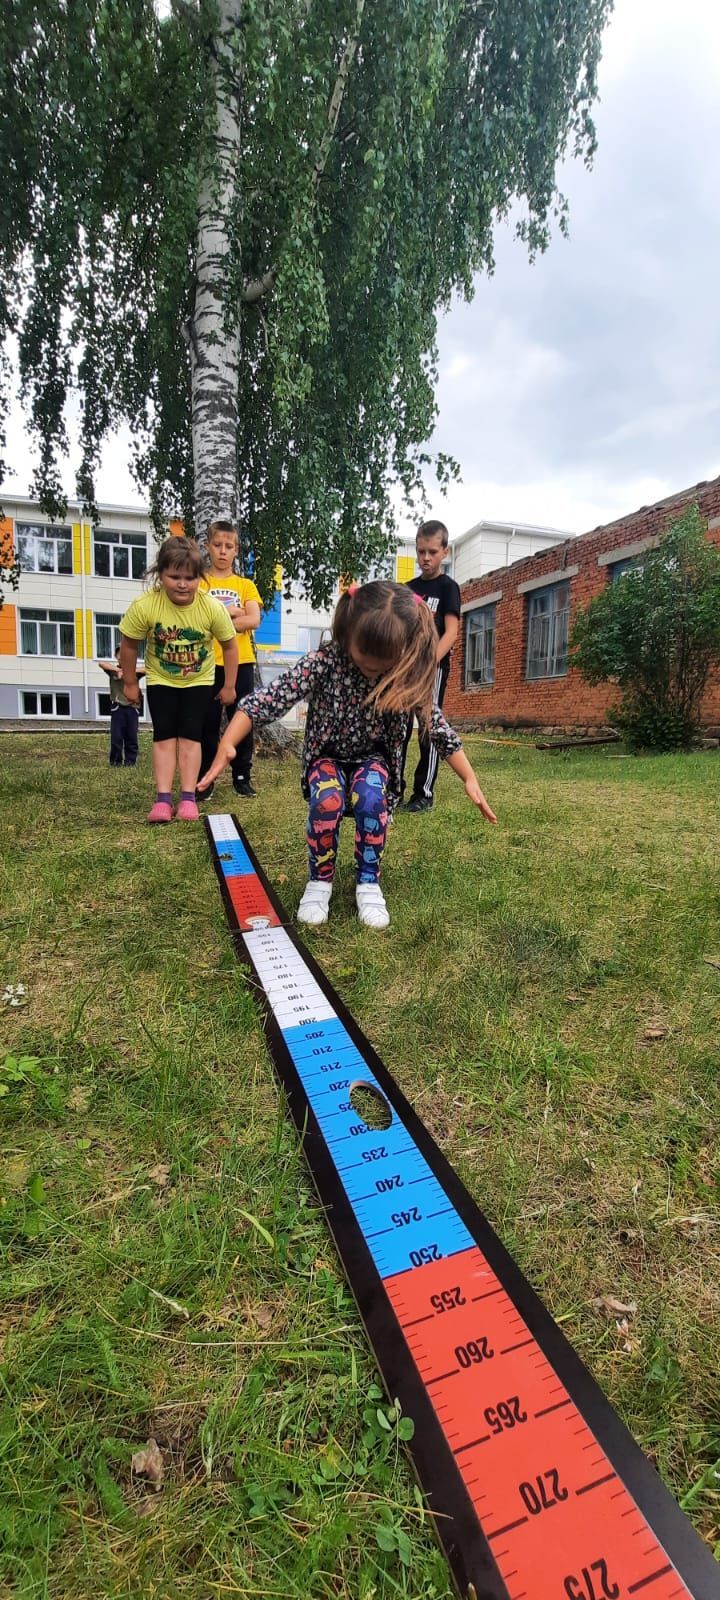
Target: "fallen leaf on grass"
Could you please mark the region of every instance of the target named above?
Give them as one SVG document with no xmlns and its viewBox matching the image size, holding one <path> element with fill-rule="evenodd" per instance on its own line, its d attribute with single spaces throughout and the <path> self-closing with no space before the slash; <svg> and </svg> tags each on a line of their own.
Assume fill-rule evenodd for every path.
<svg viewBox="0 0 720 1600">
<path fill-rule="evenodd" d="M 619 1318 L 629 1318 L 637 1315 L 637 1306 L 636 1302 L 624 1303 L 612 1296 L 606 1295 L 600 1295 L 590 1301 L 592 1308 L 611 1320 Z"/>
<path fill-rule="evenodd" d="M 717 969 L 720 970 L 720 957 L 708 956 L 704 956 L 703 961 L 708 964 Z"/>
<path fill-rule="evenodd" d="M 265 1330 L 272 1325 L 274 1318 L 274 1312 L 272 1307 L 263 1303 L 253 1306 L 250 1313 L 252 1320 L 256 1323 L 258 1327 Z"/>
<path fill-rule="evenodd" d="M 624 1353 L 633 1354 L 641 1347 L 637 1337 L 631 1334 L 628 1320 L 625 1316 L 615 1324 L 618 1332 L 622 1338 L 622 1349 Z"/>
<path fill-rule="evenodd" d="M 75 1085 L 68 1096 L 67 1104 L 70 1109 L 80 1112 L 84 1112 L 87 1108 L 92 1095 L 92 1087 L 88 1085 Z"/>
<path fill-rule="evenodd" d="M 190 1312 L 181 1304 L 172 1298 L 153 1288 L 148 1286 L 148 1290 L 149 1294 L 166 1306 L 175 1314 L 181 1317 L 185 1320 L 190 1320 Z"/>
<path fill-rule="evenodd" d="M 648 1042 L 655 1042 L 660 1041 L 666 1037 L 667 1029 L 664 1025 L 657 1023 L 651 1023 L 646 1026 L 643 1032 L 642 1037 L 643 1041 Z"/>
<path fill-rule="evenodd" d="M 133 1454 L 131 1460 L 131 1474 L 147 1478 L 156 1492 L 160 1491 L 164 1479 L 165 1469 L 162 1454 L 154 1438 L 150 1438 L 142 1449 Z"/>
<path fill-rule="evenodd" d="M 148 1171 L 147 1175 L 150 1180 L 160 1188 L 165 1188 L 168 1184 L 170 1172 L 170 1166 L 163 1163 L 159 1163 Z"/>
<path fill-rule="evenodd" d="M 286 884 L 289 880 L 287 874 L 283 873 L 279 873 L 276 877 L 276 881 L 280 884 Z"/>
</svg>

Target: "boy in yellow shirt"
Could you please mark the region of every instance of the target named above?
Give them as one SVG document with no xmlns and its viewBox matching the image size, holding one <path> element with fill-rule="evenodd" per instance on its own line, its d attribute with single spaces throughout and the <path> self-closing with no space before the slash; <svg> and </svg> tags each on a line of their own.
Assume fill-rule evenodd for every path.
<svg viewBox="0 0 720 1600">
<path fill-rule="evenodd" d="M 210 524 L 207 543 L 209 563 L 200 587 L 224 605 L 236 631 L 239 658 L 235 705 L 226 707 L 228 720 L 236 708 L 237 701 L 253 692 L 255 653 L 251 634 L 259 626 L 261 617 L 261 598 L 252 580 L 236 575 L 233 570 L 238 551 L 238 533 L 230 521 L 219 518 Z M 216 755 L 224 706 L 217 697 L 225 681 L 222 649 L 215 643 L 215 694 L 208 707 L 203 727 L 200 778 L 208 770 Z M 256 791 L 251 782 L 251 769 L 253 750 L 253 729 L 239 745 L 232 766 L 232 779 L 235 792 L 244 798 L 255 797 Z M 202 799 L 209 799 L 213 786 L 202 794 Z"/>
</svg>

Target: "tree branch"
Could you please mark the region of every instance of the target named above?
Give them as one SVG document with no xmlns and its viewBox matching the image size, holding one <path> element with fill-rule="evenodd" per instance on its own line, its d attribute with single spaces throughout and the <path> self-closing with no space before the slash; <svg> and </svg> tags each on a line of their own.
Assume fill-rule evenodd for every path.
<svg viewBox="0 0 720 1600">
<path fill-rule="evenodd" d="M 354 31 L 347 41 L 340 64 L 328 111 L 327 125 L 320 147 L 313 174 L 314 188 L 317 189 L 325 168 L 334 136 L 352 64 L 357 50 L 365 5 L 365 0 L 356 0 L 356 14 Z"/>
<path fill-rule="evenodd" d="M 325 169 L 335 134 L 351 68 L 358 46 L 366 0 L 356 0 L 356 12 L 354 29 L 345 45 L 328 109 L 327 122 L 312 174 L 313 190 L 316 195 Z M 276 268 L 271 268 L 260 278 L 245 281 L 241 297 L 244 304 L 252 304 L 264 297 L 275 284 Z"/>
<path fill-rule="evenodd" d="M 241 298 L 244 304 L 252 304 L 263 298 L 274 285 L 275 277 L 275 269 L 271 268 L 260 279 L 246 280 L 244 285 Z"/>
</svg>

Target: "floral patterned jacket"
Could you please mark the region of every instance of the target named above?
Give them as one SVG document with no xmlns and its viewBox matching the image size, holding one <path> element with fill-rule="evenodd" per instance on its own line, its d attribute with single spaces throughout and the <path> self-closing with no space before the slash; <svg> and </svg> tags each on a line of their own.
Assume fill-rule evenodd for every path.
<svg viewBox="0 0 720 1600">
<path fill-rule="evenodd" d="M 257 726 L 278 719 L 302 699 L 307 701 L 307 716 L 302 756 L 302 790 L 308 796 L 307 772 L 319 757 L 330 757 L 341 763 L 361 762 L 378 755 L 389 769 L 388 805 L 391 816 L 402 798 L 404 749 L 410 720 L 408 712 L 379 712 L 366 703 L 370 686 L 349 657 L 333 642 L 303 657 L 267 689 L 257 691 L 238 702 L 240 707 Z M 444 759 L 463 747 L 460 739 L 435 704 L 431 713 L 430 740 Z"/>
</svg>

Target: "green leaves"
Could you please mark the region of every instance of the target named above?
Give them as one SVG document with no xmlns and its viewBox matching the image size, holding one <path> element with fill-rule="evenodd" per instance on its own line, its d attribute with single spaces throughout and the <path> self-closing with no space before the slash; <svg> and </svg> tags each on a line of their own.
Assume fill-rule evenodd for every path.
<svg viewBox="0 0 720 1600">
<path fill-rule="evenodd" d="M 545 248 L 552 216 L 563 214 L 554 169 L 568 147 L 589 160 L 595 142 L 590 110 L 607 0 L 511 0 L 489 9 L 455 0 L 314 1 L 312 6 L 243 0 L 241 28 L 228 3 L 178 4 L 161 20 L 150 0 L 8 0 L 0 10 L 0 89 L 6 114 L 0 132 L 0 169 L 7 178 L 0 236 L 0 341 L 17 325 L 23 392 L 40 449 L 38 485 L 48 510 L 61 505 L 58 463 L 66 448 L 64 417 L 70 387 L 81 395 L 83 455 L 78 490 L 92 507 L 93 478 L 103 437 L 123 420 L 131 428 L 137 477 L 148 493 L 158 530 L 169 512 L 182 514 L 192 529 L 194 505 L 190 348 L 211 352 L 202 318 L 196 319 L 198 197 L 203 176 L 218 180 L 224 337 L 242 353 L 230 410 L 237 454 L 218 476 L 217 499 L 236 476 L 237 504 L 216 509 L 239 514 L 245 550 L 252 549 L 261 585 L 270 585 L 276 562 L 317 601 L 328 601 L 340 571 L 362 576 L 384 559 L 393 533 L 396 483 L 410 504 L 422 496 L 423 448 L 435 421 L 436 314 L 457 292 L 471 296 L 475 274 L 491 264 L 493 223 L 515 199 L 523 202 L 528 248 Z M 235 136 L 219 116 L 232 108 L 240 134 L 229 193 L 221 188 L 223 159 Z M 272 286 L 253 304 L 243 303 L 243 283 L 267 277 Z M 453 464 L 437 462 L 441 482 Z"/>
<path fill-rule="evenodd" d="M 700 703 L 711 663 L 720 657 L 720 551 L 709 542 L 697 506 L 691 506 L 664 534 L 658 546 L 613 581 L 577 616 L 572 638 L 573 662 L 591 684 L 613 679 L 624 692 L 620 706 L 613 712 L 613 720 L 633 746 L 664 750 L 688 747 L 697 731 Z"/>
</svg>

